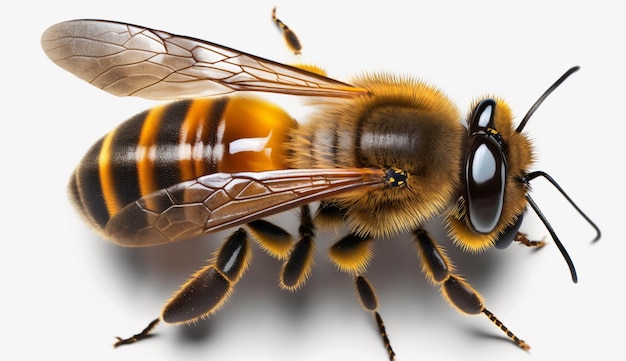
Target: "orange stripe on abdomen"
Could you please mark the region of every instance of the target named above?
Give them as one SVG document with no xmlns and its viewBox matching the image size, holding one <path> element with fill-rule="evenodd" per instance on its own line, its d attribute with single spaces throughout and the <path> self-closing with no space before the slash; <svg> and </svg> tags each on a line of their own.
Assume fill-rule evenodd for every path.
<svg viewBox="0 0 626 361">
<path fill-rule="evenodd" d="M 156 158 L 157 146 L 156 142 L 160 126 L 166 106 L 160 106 L 150 110 L 147 115 L 140 134 L 139 141 L 136 147 L 136 161 L 137 165 L 139 186 L 141 195 L 146 195 L 158 190 L 154 170 L 154 163 Z"/>
<path fill-rule="evenodd" d="M 98 157 L 98 166 L 103 198 L 109 215 L 115 214 L 122 207 L 120 206 L 116 192 L 115 183 L 115 179 L 113 175 L 112 152 L 111 146 L 112 144 L 115 131 L 113 131 L 106 135 L 103 139 L 102 147 Z"/>
<path fill-rule="evenodd" d="M 201 99 L 197 99 L 192 101 L 181 127 L 180 135 L 179 156 L 179 165 L 181 178 L 187 180 L 196 178 L 206 173 L 207 169 L 205 165 L 205 160 L 202 156 L 203 150 L 205 146 L 205 139 L 207 131 L 206 121 L 210 110 L 214 100 Z"/>
</svg>

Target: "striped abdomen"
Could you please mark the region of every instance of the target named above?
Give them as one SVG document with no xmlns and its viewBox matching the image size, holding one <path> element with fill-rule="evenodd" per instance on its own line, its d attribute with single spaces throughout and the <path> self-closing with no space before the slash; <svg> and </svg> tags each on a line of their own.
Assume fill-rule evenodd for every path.
<svg viewBox="0 0 626 361">
<path fill-rule="evenodd" d="M 113 215 L 126 205 L 146 195 L 169 186 L 204 175 L 219 172 L 261 171 L 286 168 L 284 146 L 289 129 L 295 128 L 295 121 L 281 109 L 260 99 L 248 97 L 229 97 L 227 98 L 186 100 L 153 108 L 137 115 L 123 123 L 92 146 L 79 165 L 70 181 L 70 192 L 78 208 L 95 227 L 102 230 Z"/>
</svg>

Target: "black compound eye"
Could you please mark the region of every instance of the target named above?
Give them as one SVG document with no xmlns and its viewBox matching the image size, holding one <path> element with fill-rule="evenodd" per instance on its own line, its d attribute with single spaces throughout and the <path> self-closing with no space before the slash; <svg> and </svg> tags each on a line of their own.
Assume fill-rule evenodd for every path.
<svg viewBox="0 0 626 361">
<path fill-rule="evenodd" d="M 486 131 L 487 129 L 494 128 L 493 121 L 496 103 L 493 99 L 485 99 L 478 103 L 474 109 L 471 116 L 469 132 L 471 136 L 472 135 L 482 131 Z"/>
<path fill-rule="evenodd" d="M 476 232 L 486 234 L 492 232 L 498 223 L 503 209 L 506 174 L 506 164 L 501 144 L 495 135 L 495 131 L 491 127 L 493 123 L 493 117 L 495 110 L 495 101 L 488 99 L 478 104 L 472 116 L 472 121 L 470 125 L 471 139 L 471 144 L 466 161 L 465 173 L 467 210 L 471 226 Z"/>
</svg>

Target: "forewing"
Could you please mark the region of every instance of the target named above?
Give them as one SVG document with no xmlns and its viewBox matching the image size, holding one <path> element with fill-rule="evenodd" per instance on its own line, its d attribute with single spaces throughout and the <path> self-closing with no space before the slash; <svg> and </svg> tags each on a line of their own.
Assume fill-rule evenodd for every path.
<svg viewBox="0 0 626 361">
<path fill-rule="evenodd" d="M 74 20 L 54 25 L 45 31 L 41 40 L 46 55 L 59 66 L 97 87 L 118 96 L 136 96 L 149 99 L 171 99 L 212 96 L 240 91 L 260 91 L 300 95 L 350 97 L 365 93 L 365 89 L 359 88 L 300 69 L 261 58 L 210 42 L 129 24 L 99 20 Z"/>
<path fill-rule="evenodd" d="M 191 238 L 206 233 L 242 224 L 298 206 L 335 195 L 366 187 L 374 188 L 383 185 L 385 181 L 383 173 L 379 170 L 361 169 L 293 169 L 273 171 L 242 173 L 217 173 L 201 177 L 195 180 L 180 183 L 148 195 L 123 208 L 111 218 L 105 229 L 105 233 L 112 241 L 125 246 L 148 246 Z"/>
</svg>

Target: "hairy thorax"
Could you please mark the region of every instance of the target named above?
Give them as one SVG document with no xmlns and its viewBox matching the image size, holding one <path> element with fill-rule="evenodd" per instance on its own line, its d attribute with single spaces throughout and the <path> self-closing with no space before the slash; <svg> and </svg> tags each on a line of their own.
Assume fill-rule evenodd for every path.
<svg viewBox="0 0 626 361">
<path fill-rule="evenodd" d="M 448 98 L 436 89 L 416 80 L 398 78 L 386 75 L 373 75 L 354 80 L 354 85 L 370 89 L 370 94 L 357 99 L 343 100 L 320 105 L 320 111 L 308 121 L 293 132 L 290 143 L 290 165 L 299 168 L 376 168 L 381 169 L 396 168 L 407 172 L 409 176 L 405 185 L 397 187 L 386 187 L 375 191 L 350 193 L 334 201 L 345 211 L 345 220 L 353 231 L 374 236 L 387 236 L 416 228 L 427 219 L 444 210 L 454 199 L 458 193 L 463 136 L 465 129 L 461 122 L 461 117 L 456 108 Z"/>
</svg>

